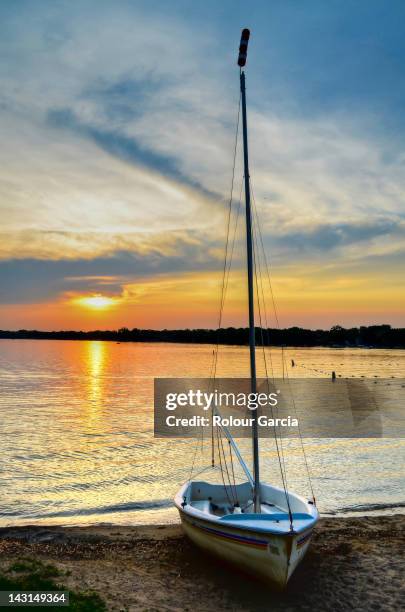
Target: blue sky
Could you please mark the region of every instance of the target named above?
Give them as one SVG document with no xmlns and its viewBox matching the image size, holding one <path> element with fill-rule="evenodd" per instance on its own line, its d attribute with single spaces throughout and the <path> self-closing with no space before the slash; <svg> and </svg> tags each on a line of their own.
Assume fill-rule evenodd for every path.
<svg viewBox="0 0 405 612">
<path fill-rule="evenodd" d="M 387 321 L 405 325 L 401 304 L 404 250 L 404 152 L 405 42 L 403 34 L 405 3 L 392 1 L 300 2 L 111 2 L 16 1 L 0 4 L 0 122 L 3 144 L 0 154 L 0 208 L 3 224 L 0 252 L 0 311 L 5 327 L 20 326 L 28 315 L 22 305 L 67 301 L 77 293 L 103 291 L 126 300 L 125 323 L 171 327 L 179 322 L 156 311 L 154 320 L 144 319 L 136 286 L 153 301 L 159 280 L 171 291 L 204 271 L 215 273 L 220 269 L 226 202 L 229 191 L 238 92 L 237 49 L 241 28 L 251 28 L 247 73 L 252 176 L 264 237 L 272 262 L 281 305 L 285 302 L 287 324 L 355 324 Z M 184 324 L 215 325 L 214 304 L 190 313 Z M 386 294 L 386 304 L 373 292 L 377 286 Z M 314 306 L 323 300 L 323 314 Z M 17 307 L 18 317 L 12 314 L 10 304 Z M 237 183 L 239 187 L 241 169 L 238 161 Z"/>
</svg>

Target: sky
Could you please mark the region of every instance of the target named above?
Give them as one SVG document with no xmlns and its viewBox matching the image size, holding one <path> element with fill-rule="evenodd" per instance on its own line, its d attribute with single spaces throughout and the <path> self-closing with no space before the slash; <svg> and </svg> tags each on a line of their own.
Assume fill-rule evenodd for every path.
<svg viewBox="0 0 405 612">
<path fill-rule="evenodd" d="M 251 28 L 246 74 L 248 105 L 250 171 L 258 220 L 269 265 L 279 325 L 321 328 L 387 323 L 405 327 L 404 263 L 405 259 L 405 113 L 405 39 L 403 32 L 405 5 L 402 1 L 348 0 L 344 3 L 333 0 L 214 1 L 41 1 L 3 0 L 0 4 L 0 329 L 80 329 L 216 327 L 217 323 L 239 97 L 239 75 L 236 60 L 241 28 Z M 223 325 L 247 325 L 243 219 L 243 201 L 237 216 L 242 170 L 239 138 L 231 226 L 235 240 Z M 265 288 L 269 326 L 277 324 L 269 289 Z"/>
</svg>

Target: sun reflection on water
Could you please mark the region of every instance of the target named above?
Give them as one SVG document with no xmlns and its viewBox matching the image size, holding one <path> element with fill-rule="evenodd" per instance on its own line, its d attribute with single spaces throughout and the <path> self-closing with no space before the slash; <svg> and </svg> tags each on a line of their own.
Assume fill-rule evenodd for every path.
<svg viewBox="0 0 405 612">
<path fill-rule="evenodd" d="M 99 420 L 103 406 L 105 391 L 105 379 L 106 347 L 104 342 L 100 341 L 89 341 L 86 345 L 86 353 L 85 358 L 87 362 L 87 369 L 88 374 L 86 384 L 88 412 L 87 416 L 90 426 L 94 425 L 94 421 Z"/>
</svg>

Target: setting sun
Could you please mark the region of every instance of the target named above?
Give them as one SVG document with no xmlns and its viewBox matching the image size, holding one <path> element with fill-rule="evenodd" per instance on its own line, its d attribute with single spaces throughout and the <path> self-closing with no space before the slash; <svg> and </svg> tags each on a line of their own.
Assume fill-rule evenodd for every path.
<svg viewBox="0 0 405 612">
<path fill-rule="evenodd" d="M 114 305 L 117 301 L 117 299 L 106 296 L 98 295 L 91 296 L 87 296 L 78 298 L 74 300 L 76 303 L 89 308 L 98 309 L 105 309 L 110 307 Z"/>
</svg>

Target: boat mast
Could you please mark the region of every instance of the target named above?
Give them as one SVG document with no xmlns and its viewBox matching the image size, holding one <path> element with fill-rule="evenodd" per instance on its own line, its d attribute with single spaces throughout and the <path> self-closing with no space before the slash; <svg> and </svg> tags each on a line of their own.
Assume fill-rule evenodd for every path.
<svg viewBox="0 0 405 612">
<path fill-rule="evenodd" d="M 248 288 L 249 320 L 250 371 L 251 375 L 251 392 L 256 394 L 256 371 L 255 348 L 254 292 L 254 267 L 252 237 L 252 222 L 250 192 L 250 183 L 248 153 L 247 123 L 246 102 L 245 74 L 243 68 L 246 63 L 247 49 L 250 33 L 249 29 L 244 29 L 242 32 L 239 50 L 238 64 L 240 67 L 240 80 L 242 111 L 243 135 L 244 169 L 246 216 L 247 258 Z M 254 498 L 254 509 L 255 513 L 261 513 L 260 498 L 259 453 L 258 436 L 257 409 L 252 411 L 253 422 L 252 427 L 253 456 Z"/>
</svg>

